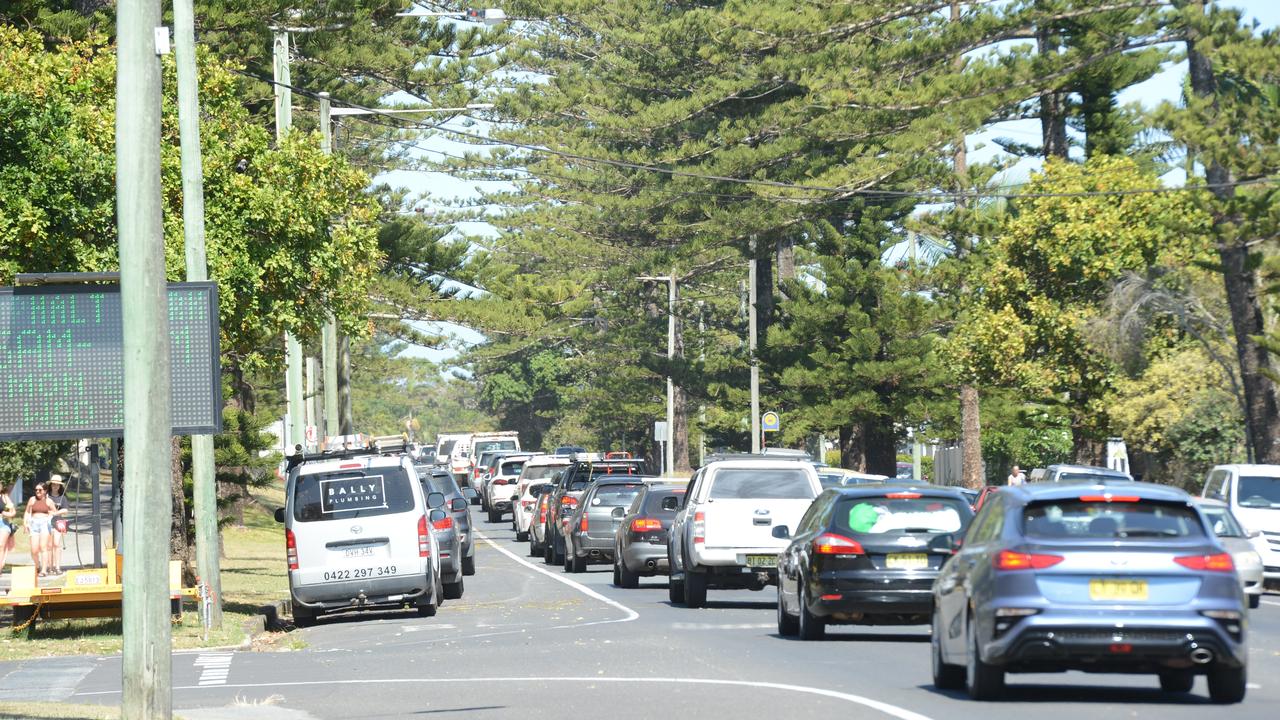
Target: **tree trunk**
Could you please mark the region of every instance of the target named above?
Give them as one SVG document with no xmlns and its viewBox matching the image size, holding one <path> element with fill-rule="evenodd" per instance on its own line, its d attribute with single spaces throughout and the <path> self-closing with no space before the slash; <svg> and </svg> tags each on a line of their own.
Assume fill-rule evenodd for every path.
<svg viewBox="0 0 1280 720">
<path fill-rule="evenodd" d="M 1041 95 L 1039 112 L 1042 131 L 1042 153 L 1045 158 L 1054 157 L 1067 158 L 1069 149 L 1066 130 L 1066 111 L 1067 99 L 1065 94 L 1057 91 L 1048 91 Z M 1056 31 L 1048 28 L 1039 28 L 1036 33 L 1038 52 L 1043 55 L 1051 52 L 1056 54 L 1060 44 Z"/>
<path fill-rule="evenodd" d="M 673 455 L 674 471 L 678 473 L 692 473 L 690 455 L 688 405 L 686 393 L 680 386 L 676 385 L 673 392 L 674 402 Z"/>
<path fill-rule="evenodd" d="M 960 386 L 961 419 L 962 429 L 962 482 L 965 487 L 978 490 L 986 484 L 982 458 L 979 393 L 975 386 L 968 384 Z"/>
<path fill-rule="evenodd" d="M 844 425 L 839 428 L 839 441 L 841 464 L 843 468 L 862 472 L 866 472 L 866 459 L 863 434 L 856 425 Z"/>
<path fill-rule="evenodd" d="M 881 416 L 862 424 L 866 452 L 865 472 L 895 477 L 897 472 L 897 446 L 893 418 Z"/>
<path fill-rule="evenodd" d="M 773 317 L 774 307 L 774 292 L 773 253 L 767 252 L 761 252 L 757 248 L 756 292 L 757 328 L 757 340 L 759 352 L 763 353 L 767 345 L 767 333 Z"/>
<path fill-rule="evenodd" d="M 1213 212 L 1213 223 L 1231 318 L 1245 399 L 1246 431 L 1255 456 L 1254 463 L 1280 463 L 1280 417 L 1271 376 L 1273 372 L 1267 351 L 1254 339 L 1265 334 L 1256 273 L 1250 261 L 1249 238 L 1236 232 L 1241 222 L 1229 209 L 1235 189 L 1226 185 L 1232 181 L 1231 173 L 1215 159 L 1204 158 L 1206 177 L 1217 202 Z M 1189 29 L 1186 43 L 1191 87 L 1194 94 L 1203 98 L 1214 98 L 1217 92 L 1216 81 L 1210 59 L 1197 49 L 1198 31 L 1193 24 Z M 1203 15 L 1203 3 L 1192 4 L 1198 14 Z"/>
<path fill-rule="evenodd" d="M 794 279 L 796 274 L 795 269 L 795 238 L 789 235 L 781 238 L 777 241 L 776 256 L 778 286 L 782 285 L 783 281 Z"/>
<path fill-rule="evenodd" d="M 170 546 L 171 558 L 180 561 L 182 569 L 181 573 L 183 585 L 188 587 L 195 586 L 196 578 L 193 563 L 191 536 L 192 531 L 188 517 L 185 499 L 184 482 L 184 465 L 182 461 L 182 446 L 181 437 L 175 435 L 171 442 L 171 491 L 173 514 L 171 520 Z"/>
</svg>

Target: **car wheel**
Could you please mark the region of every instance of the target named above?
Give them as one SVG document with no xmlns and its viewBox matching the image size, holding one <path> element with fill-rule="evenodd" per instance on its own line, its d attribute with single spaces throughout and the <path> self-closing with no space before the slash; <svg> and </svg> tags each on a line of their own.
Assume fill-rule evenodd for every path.
<svg viewBox="0 0 1280 720">
<path fill-rule="evenodd" d="M 1005 674 L 1003 668 L 983 662 L 979 653 L 979 646 L 975 624 L 970 617 L 968 632 L 969 655 L 966 670 L 966 688 L 970 697 L 975 700 L 991 700 L 998 699 L 1003 693 L 1005 682 Z"/>
<path fill-rule="evenodd" d="M 1209 694 L 1212 701 L 1219 704 L 1234 704 L 1242 701 L 1246 694 L 1246 669 L 1216 666 L 1209 670 L 1207 675 Z"/>
<path fill-rule="evenodd" d="M 496 523 L 500 522 L 501 516 L 501 512 L 492 509 L 488 509 L 487 512 L 488 523 Z"/>
<path fill-rule="evenodd" d="M 464 556 L 462 562 L 462 574 L 465 576 L 470 576 L 475 574 L 476 570 L 474 556 Z"/>
<path fill-rule="evenodd" d="M 569 570 L 573 573 L 582 573 L 586 572 L 587 564 L 586 558 L 578 557 L 575 551 L 569 559 Z"/>
<path fill-rule="evenodd" d="M 796 635 L 798 631 L 798 619 L 786 612 L 783 600 L 782 582 L 786 579 L 780 577 L 779 580 L 777 598 L 777 628 L 779 636 L 788 637 Z"/>
<path fill-rule="evenodd" d="M 436 615 L 438 607 L 437 598 L 440 596 L 433 590 L 429 598 L 419 599 L 416 606 L 417 614 L 421 617 L 432 617 Z M 440 589 L 437 586 L 436 590 Z"/>
<path fill-rule="evenodd" d="M 545 564 L 550 565 L 556 564 L 554 562 L 553 542 L 548 538 L 543 545 L 543 559 Z"/>
<path fill-rule="evenodd" d="M 1186 671 L 1168 671 L 1159 674 L 1159 683 L 1162 691 L 1173 693 L 1186 693 L 1191 691 L 1193 687 L 1195 677 L 1193 673 Z"/>
<path fill-rule="evenodd" d="M 684 604 L 690 608 L 700 608 L 705 606 L 707 590 L 707 573 L 696 572 L 687 568 L 684 580 Z"/>
<path fill-rule="evenodd" d="M 958 690 L 965 686 L 965 667 L 947 663 L 943 657 L 942 646 L 943 631 L 941 625 L 941 616 L 939 610 L 935 607 L 932 618 L 931 636 L 932 668 L 933 683 L 935 688 L 943 690 Z"/>
<path fill-rule="evenodd" d="M 566 564 L 566 553 L 564 548 L 557 545 L 560 545 L 552 540 L 552 548 L 553 564 L 559 564 L 561 565 Z"/>
<path fill-rule="evenodd" d="M 798 635 L 800 639 L 808 641 L 821 640 L 825 638 L 826 624 L 825 619 L 814 615 L 808 611 L 809 595 L 803 578 L 801 578 L 797 595 L 798 603 Z"/>
<path fill-rule="evenodd" d="M 529 557 L 540 557 L 543 553 L 542 548 L 537 544 L 531 531 L 528 538 L 529 544 Z"/>
<path fill-rule="evenodd" d="M 615 553 L 615 585 L 628 589 L 634 589 L 638 587 L 639 583 L 639 574 L 631 571 L 627 568 L 621 556 L 621 551 Z"/>
<path fill-rule="evenodd" d="M 523 542 L 529 539 L 529 532 L 522 532 L 516 531 L 516 542 Z"/>
<path fill-rule="evenodd" d="M 684 583 L 683 578 L 677 578 L 673 576 L 669 579 L 668 588 L 669 601 L 674 604 L 684 602 Z"/>
<path fill-rule="evenodd" d="M 1260 607 L 1261 596 L 1260 594 L 1248 595 L 1248 607 L 1251 609 L 1256 609 Z"/>
<path fill-rule="evenodd" d="M 312 610 L 293 600 L 291 604 L 294 625 L 299 628 L 312 626 L 316 623 L 317 614 Z"/>
<path fill-rule="evenodd" d="M 460 576 L 454 583 L 445 583 L 443 587 L 443 597 L 450 600 L 459 599 L 463 596 L 464 590 L 464 578 Z"/>
</svg>

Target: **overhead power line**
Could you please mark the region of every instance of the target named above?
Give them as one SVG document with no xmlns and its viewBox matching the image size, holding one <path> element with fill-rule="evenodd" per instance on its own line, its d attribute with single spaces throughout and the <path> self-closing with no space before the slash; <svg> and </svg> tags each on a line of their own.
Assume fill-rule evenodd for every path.
<svg viewBox="0 0 1280 720">
<path fill-rule="evenodd" d="M 389 118 L 405 129 L 434 130 L 476 141 L 483 145 L 512 147 L 591 164 L 598 164 L 669 176 L 840 196 L 844 198 L 877 199 L 915 199 L 923 201 L 943 202 L 960 200 L 1095 197 L 1109 197 L 1190 192 L 1209 192 L 1221 189 L 1280 183 L 1280 177 L 1271 176 L 1244 179 L 1223 183 L 1204 183 L 1174 187 L 1157 187 L 1108 190 L 1056 192 L 1018 192 L 1016 188 L 1026 187 L 1026 183 L 1006 186 L 998 190 L 964 191 L 933 190 L 925 191 L 870 189 L 798 184 L 779 181 L 735 177 L 695 172 L 608 158 L 596 157 L 508 140 L 501 140 L 445 126 L 447 119 L 438 123 L 407 123 L 399 116 L 380 109 L 330 98 L 332 104 L 366 111 L 371 115 Z M 273 85 L 281 85 L 307 97 L 318 98 L 318 94 L 309 90 L 243 71 L 237 71 L 242 75 Z M 801 198 L 774 196 L 749 196 L 760 199 L 795 202 Z M 819 202 L 822 198 L 814 198 L 810 201 Z"/>
</svg>

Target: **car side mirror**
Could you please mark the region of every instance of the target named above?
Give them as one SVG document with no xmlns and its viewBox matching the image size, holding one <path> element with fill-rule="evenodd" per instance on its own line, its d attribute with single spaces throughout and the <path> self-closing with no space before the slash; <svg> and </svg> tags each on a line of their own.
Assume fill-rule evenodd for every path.
<svg viewBox="0 0 1280 720">
<path fill-rule="evenodd" d="M 661 505 L 661 508 L 665 511 L 675 511 L 679 509 L 679 498 L 672 496 L 663 498 Z"/>
<path fill-rule="evenodd" d="M 473 488 L 468 486 L 461 488 L 463 497 L 468 500 L 473 500 L 478 497 L 477 491 Z"/>
<path fill-rule="evenodd" d="M 787 525 L 778 525 L 773 527 L 772 532 L 771 530 L 772 537 L 780 539 L 789 539 L 791 536 L 789 528 Z"/>
<path fill-rule="evenodd" d="M 433 524 L 445 520 L 447 517 L 446 511 L 438 507 L 430 511 L 429 519 Z"/>
<path fill-rule="evenodd" d="M 611 518 L 614 519 L 620 520 L 625 517 L 626 513 L 626 508 L 620 506 L 618 507 L 614 507 L 611 512 Z"/>
<path fill-rule="evenodd" d="M 519 499 L 519 494 L 517 493 L 518 494 L 514 494 L 510 497 L 510 501 L 514 503 L 518 501 Z"/>
<path fill-rule="evenodd" d="M 1257 529 L 1247 531 L 1247 535 L 1249 539 L 1257 538 L 1262 536 L 1262 531 Z"/>
<path fill-rule="evenodd" d="M 442 508 L 445 504 L 445 497 L 443 493 L 435 492 L 430 492 L 427 497 L 427 507 L 433 509 Z"/>
<path fill-rule="evenodd" d="M 284 508 L 277 508 L 274 512 L 274 518 L 276 522 L 283 523 L 285 519 L 285 515 Z"/>
<path fill-rule="evenodd" d="M 468 509 L 468 502 L 463 498 L 454 498 L 450 503 L 450 510 L 453 512 L 460 512 Z"/>
</svg>

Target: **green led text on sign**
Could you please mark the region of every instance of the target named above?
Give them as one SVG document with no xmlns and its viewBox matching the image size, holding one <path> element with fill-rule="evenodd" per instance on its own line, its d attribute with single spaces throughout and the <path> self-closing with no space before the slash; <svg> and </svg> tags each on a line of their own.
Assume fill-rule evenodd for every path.
<svg viewBox="0 0 1280 720">
<path fill-rule="evenodd" d="M 29 290 L 0 288 L 0 439 L 45 439 L 107 436 L 123 434 L 123 395 L 122 316 L 118 286 L 48 286 Z M 169 305 L 173 430 L 180 434 L 218 432 L 221 426 L 221 398 L 218 353 L 216 292 L 213 283 L 185 283 L 169 285 Z"/>
</svg>

